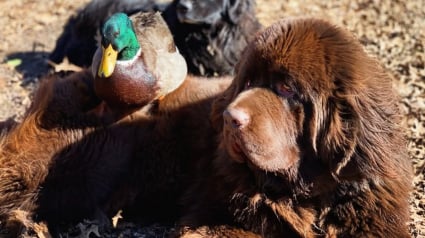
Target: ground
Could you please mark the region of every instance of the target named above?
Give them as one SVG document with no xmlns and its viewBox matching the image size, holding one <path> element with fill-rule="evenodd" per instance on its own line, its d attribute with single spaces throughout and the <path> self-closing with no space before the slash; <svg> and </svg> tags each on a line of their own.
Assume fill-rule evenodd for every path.
<svg viewBox="0 0 425 238">
<path fill-rule="evenodd" d="M 409 225 L 413 237 L 425 237 L 425 83 L 425 9 L 423 0 L 332 0 L 328 1 L 316 0 L 257 0 L 257 13 L 262 23 L 267 26 L 281 17 L 294 16 L 313 16 L 327 19 L 352 31 L 363 44 L 370 54 L 376 57 L 394 77 L 394 85 L 401 97 L 400 104 L 403 110 L 405 133 L 415 175 L 413 183 L 414 189 L 411 198 L 411 221 Z M 0 121 L 12 117 L 18 120 L 31 101 L 31 93 L 37 86 L 38 79 L 47 72 L 46 59 L 48 53 L 52 50 L 66 20 L 90 0 L 2 0 L 0 4 L 0 79 Z M 161 227 L 137 228 L 130 224 L 120 232 L 120 237 L 163 237 L 168 230 Z M 88 221 L 78 227 L 76 233 L 96 234 L 97 228 Z M 70 232 L 66 237 L 77 237 Z"/>
</svg>

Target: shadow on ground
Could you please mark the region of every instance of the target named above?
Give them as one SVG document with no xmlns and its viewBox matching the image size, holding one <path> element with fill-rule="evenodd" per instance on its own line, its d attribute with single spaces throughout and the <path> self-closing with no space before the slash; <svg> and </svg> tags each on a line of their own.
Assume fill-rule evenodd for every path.
<svg viewBox="0 0 425 238">
<path fill-rule="evenodd" d="M 52 71 L 52 67 L 48 65 L 47 60 L 50 52 L 39 51 L 41 52 L 33 51 L 31 52 L 15 52 L 7 55 L 5 59 L 5 63 L 10 64 L 8 65 L 14 66 L 17 71 L 22 74 L 22 81 L 21 85 L 24 87 L 30 83 L 36 82 L 40 78 L 48 73 Z"/>
</svg>

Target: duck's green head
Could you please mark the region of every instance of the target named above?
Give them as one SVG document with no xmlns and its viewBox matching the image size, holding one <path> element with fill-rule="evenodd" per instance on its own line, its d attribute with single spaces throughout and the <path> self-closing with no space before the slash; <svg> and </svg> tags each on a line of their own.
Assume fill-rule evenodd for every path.
<svg viewBox="0 0 425 238">
<path fill-rule="evenodd" d="M 116 13 L 109 18 L 103 25 L 101 28 L 101 38 L 102 56 L 98 71 L 98 77 L 109 77 L 113 73 L 115 66 L 117 60 L 130 60 L 136 57 L 137 53 L 140 48 L 140 44 L 139 43 L 131 21 L 127 15 L 123 13 Z"/>
</svg>

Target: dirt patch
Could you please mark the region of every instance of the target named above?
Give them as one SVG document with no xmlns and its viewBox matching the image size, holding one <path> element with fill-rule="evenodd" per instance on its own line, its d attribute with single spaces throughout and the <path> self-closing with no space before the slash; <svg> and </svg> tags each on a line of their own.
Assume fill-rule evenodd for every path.
<svg viewBox="0 0 425 238">
<path fill-rule="evenodd" d="M 411 200 L 411 218 L 410 228 L 412 237 L 425 237 L 425 140 L 425 56 L 424 52 L 425 42 L 425 9 L 423 5 L 423 0 L 412 0 L 408 1 L 396 0 L 341 0 L 337 1 L 307 0 L 257 0 L 258 17 L 265 26 L 282 17 L 293 16 L 314 16 L 327 19 L 339 25 L 346 27 L 356 35 L 371 55 L 376 56 L 394 77 L 394 85 L 397 89 L 401 97 L 400 104 L 403 110 L 405 131 L 408 142 L 409 154 L 412 159 L 415 174 L 414 181 L 414 189 Z M 36 88 L 38 79 L 47 72 L 48 68 L 45 61 L 49 52 L 54 48 L 57 37 L 59 36 L 66 21 L 76 10 L 85 4 L 89 0 L 76 0 L 72 1 L 58 0 L 5 0 L 0 2 L 0 22 L 1 28 L 0 35 L 0 121 L 12 117 L 19 119 L 31 101 L 31 92 Z M 136 237 L 163 237 L 169 230 L 156 227 L 146 229 L 129 224 L 130 228 L 119 231 L 122 237 L 133 236 L 137 233 Z M 109 237 L 113 237 L 118 234 L 114 232 Z M 90 230 L 94 235 L 96 230 Z"/>
</svg>

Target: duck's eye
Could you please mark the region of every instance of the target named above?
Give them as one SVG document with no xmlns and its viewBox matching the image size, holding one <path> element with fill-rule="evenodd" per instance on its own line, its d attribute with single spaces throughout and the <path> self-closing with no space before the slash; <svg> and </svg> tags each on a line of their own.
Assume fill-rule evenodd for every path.
<svg viewBox="0 0 425 238">
<path fill-rule="evenodd" d="M 283 96 L 281 97 L 289 98 L 293 97 L 295 93 L 293 89 L 289 86 L 286 84 L 282 82 L 276 82 L 274 86 L 274 89 L 278 95 Z"/>
</svg>

